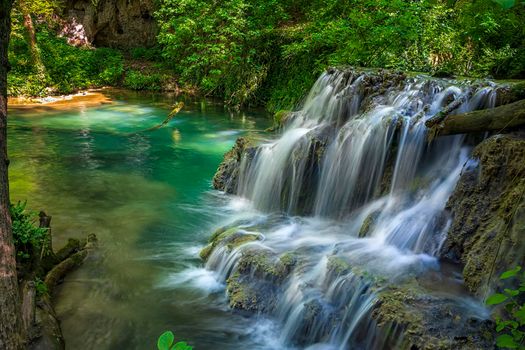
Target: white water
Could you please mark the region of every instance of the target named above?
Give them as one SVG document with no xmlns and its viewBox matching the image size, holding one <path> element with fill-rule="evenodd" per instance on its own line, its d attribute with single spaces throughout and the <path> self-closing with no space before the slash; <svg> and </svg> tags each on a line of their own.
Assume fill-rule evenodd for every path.
<svg viewBox="0 0 525 350">
<path fill-rule="evenodd" d="M 456 99 L 464 100 L 455 113 L 494 106 L 496 93 L 492 86 L 472 86 L 423 78 L 404 79 L 398 84 L 379 80 L 371 83 L 370 75 L 345 72 L 324 73 L 312 89 L 301 110 L 293 114 L 279 137 L 261 144 L 254 158 L 243 160 L 237 193 L 230 207 L 235 212 L 225 225 L 263 234 L 264 239 L 230 250 L 225 246 L 216 248 L 205 266 L 223 284 L 232 273 L 244 252 L 255 249 L 266 250 L 275 257 L 293 251 L 301 263 L 279 287 L 275 302 L 267 311 L 279 326 L 279 347 L 296 346 L 311 349 L 379 348 L 393 346 L 377 330 L 370 311 L 375 307 L 377 291 L 391 283 L 400 283 L 409 276 L 419 275 L 429 270 L 439 270 L 437 255 L 450 223 L 442 212 L 468 158 L 469 149 L 463 146 L 463 136 L 445 137 L 428 144 L 424 122 Z M 338 271 L 330 262 L 337 258 L 353 268 Z M 359 232 L 368 217 L 372 223 L 364 237 L 359 237 Z M 468 300 L 458 298 L 458 303 L 472 303 Z M 480 312 L 472 307 L 472 314 Z M 195 283 L 204 278 L 199 275 Z"/>
</svg>

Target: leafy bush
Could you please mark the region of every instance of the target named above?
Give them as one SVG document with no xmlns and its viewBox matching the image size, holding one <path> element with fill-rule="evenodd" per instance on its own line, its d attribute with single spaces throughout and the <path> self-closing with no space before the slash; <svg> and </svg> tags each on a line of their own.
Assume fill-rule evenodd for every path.
<svg viewBox="0 0 525 350">
<path fill-rule="evenodd" d="M 48 229 L 39 227 L 37 223 L 37 214 L 26 210 L 26 202 L 19 202 L 15 205 L 10 205 L 10 211 L 12 222 L 12 230 L 15 248 L 17 252 L 17 256 L 22 259 L 27 259 L 30 257 L 30 253 L 35 249 L 41 249 L 45 244 L 49 238 Z"/>
<path fill-rule="evenodd" d="M 157 344 L 158 350 L 191 350 L 194 348 L 190 346 L 185 342 L 179 342 L 175 343 L 175 339 L 174 334 L 170 331 L 165 331 L 158 339 Z"/>
<path fill-rule="evenodd" d="M 12 68 L 8 75 L 8 93 L 12 96 L 22 95 L 35 96 L 47 95 L 49 91 L 58 94 L 66 94 L 81 89 L 118 84 L 124 71 L 122 55 L 116 50 L 105 48 L 94 49 L 88 48 L 80 48 L 69 45 L 64 38 L 59 38 L 45 26 L 41 25 L 37 34 L 37 40 L 41 54 L 42 62 L 45 68 L 45 77 L 41 78 L 36 72 L 28 45 L 21 29 L 14 29 L 9 49 L 9 62 Z"/>
<path fill-rule="evenodd" d="M 143 73 L 139 71 L 135 70 L 129 70 L 126 74 L 123 82 L 123 86 L 130 89 L 135 90 L 145 90 L 158 91 L 162 89 L 162 82 L 164 78 L 162 74 L 158 73 Z"/>
<path fill-rule="evenodd" d="M 197 86 L 206 93 L 222 97 L 230 104 L 267 104 L 269 110 L 290 109 L 302 98 L 320 72 L 330 66 L 347 65 L 433 72 L 440 71 L 470 76 L 525 77 L 525 14 L 521 5 L 512 0 L 437 1 L 369 0 L 272 0 L 263 2 L 254 0 L 230 0 L 210 3 L 204 0 L 160 0 L 157 14 L 160 30 L 158 37 L 165 60 L 170 62 L 183 81 Z"/>
<path fill-rule="evenodd" d="M 497 293 L 490 296 L 486 301 L 486 305 L 503 305 L 503 317 L 496 317 L 496 331 L 500 333 L 496 340 L 496 344 L 499 348 L 518 349 L 522 350 L 525 349 L 525 273 L 521 271 L 521 266 L 505 272 L 500 277 L 501 280 L 514 279 L 516 288 L 512 289 L 508 288 L 504 289 L 503 293 Z"/>
</svg>

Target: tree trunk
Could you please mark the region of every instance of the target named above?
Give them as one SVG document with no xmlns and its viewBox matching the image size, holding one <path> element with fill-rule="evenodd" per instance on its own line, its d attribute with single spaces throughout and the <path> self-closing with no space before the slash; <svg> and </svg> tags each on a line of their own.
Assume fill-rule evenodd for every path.
<svg viewBox="0 0 525 350">
<path fill-rule="evenodd" d="M 11 350 L 21 349 L 22 345 L 20 333 L 21 327 L 20 302 L 18 288 L 15 252 L 12 235 L 11 219 L 9 211 L 9 200 L 7 142 L 7 81 L 8 61 L 7 54 L 10 32 L 10 14 L 13 0 L 0 0 L 0 311 L 0 349 Z"/>
<path fill-rule="evenodd" d="M 436 126 L 437 135 L 450 135 L 466 133 L 481 132 L 497 132 L 505 130 L 513 129 L 518 127 L 525 126 L 525 100 L 521 100 L 516 102 L 490 109 L 480 110 L 457 115 L 449 115 L 440 125 Z"/>
<path fill-rule="evenodd" d="M 38 77 L 41 79 L 43 79 L 45 75 L 45 68 L 42 62 L 40 51 L 37 44 L 35 28 L 34 27 L 31 15 L 30 13 L 23 13 L 23 24 L 27 32 L 27 40 L 30 50 L 32 59 L 37 71 Z"/>
</svg>

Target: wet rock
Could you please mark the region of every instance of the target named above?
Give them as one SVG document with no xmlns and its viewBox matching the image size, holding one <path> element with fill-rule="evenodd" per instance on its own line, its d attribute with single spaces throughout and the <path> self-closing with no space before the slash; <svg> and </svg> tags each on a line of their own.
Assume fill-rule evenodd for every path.
<svg viewBox="0 0 525 350">
<path fill-rule="evenodd" d="M 463 276 L 469 290 L 479 296 L 485 295 L 497 285 L 499 273 L 516 265 L 525 265 L 525 138 L 522 132 L 513 134 L 496 135 L 484 141 L 474 149 L 472 157 L 465 165 L 454 192 L 448 202 L 447 207 L 453 218 L 451 226 L 441 251 L 442 257 L 464 265 Z"/>
<path fill-rule="evenodd" d="M 246 137 L 239 137 L 231 150 L 226 153 L 213 178 L 213 187 L 216 189 L 221 190 L 227 193 L 235 193 L 237 186 L 243 155 L 249 159 L 252 159 L 255 153 L 254 141 Z"/>
<path fill-rule="evenodd" d="M 268 250 L 256 248 L 251 248 L 243 251 L 242 255 L 234 271 L 227 280 L 227 290 L 230 307 L 238 310 L 251 311 L 263 311 L 267 312 L 275 309 L 276 303 L 282 291 L 280 288 L 283 282 L 289 275 L 297 262 L 294 254 L 288 253 L 278 256 Z"/>
<path fill-rule="evenodd" d="M 358 236 L 359 238 L 363 238 L 367 236 L 370 231 L 374 229 L 373 228 L 377 219 L 379 213 L 377 212 L 371 212 L 365 219 L 359 231 Z"/>
<path fill-rule="evenodd" d="M 490 349 L 494 347 L 494 324 L 483 317 L 475 314 L 468 306 L 451 297 L 432 295 L 418 285 L 415 280 L 405 285 L 386 288 L 378 292 L 378 301 L 374 307 L 372 317 L 376 323 L 379 338 L 383 338 L 383 348 L 414 349 L 473 349 Z"/>
<path fill-rule="evenodd" d="M 256 232 L 252 232 L 246 231 L 237 227 L 231 227 L 233 228 L 226 229 L 222 228 L 217 230 L 211 237 L 208 245 L 204 248 L 203 248 L 199 254 L 202 260 L 207 260 L 215 248 L 219 246 L 227 246 L 229 250 L 231 250 L 246 243 L 262 239 L 262 235 Z"/>
</svg>

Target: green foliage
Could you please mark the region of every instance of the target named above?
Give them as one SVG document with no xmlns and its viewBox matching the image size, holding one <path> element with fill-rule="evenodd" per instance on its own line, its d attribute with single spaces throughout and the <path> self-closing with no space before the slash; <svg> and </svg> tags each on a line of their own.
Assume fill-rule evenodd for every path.
<svg viewBox="0 0 525 350">
<path fill-rule="evenodd" d="M 30 49 L 23 34 L 23 29 L 15 26 L 12 33 L 9 51 L 9 62 L 12 68 L 8 75 L 8 94 L 12 96 L 24 95 L 31 96 L 43 96 L 50 93 L 65 94 L 81 89 L 118 84 L 124 71 L 122 55 L 116 50 L 105 48 L 94 49 L 88 48 L 80 48 L 69 45 L 64 38 L 57 37 L 51 30 L 44 26 L 40 26 L 37 35 L 37 40 L 45 70 L 45 77 L 41 78 L 36 72 L 36 67 L 32 62 Z"/>
<path fill-rule="evenodd" d="M 15 205 L 10 205 L 10 213 L 12 221 L 12 230 L 15 248 L 17 252 L 17 256 L 22 259 L 29 259 L 31 252 L 35 249 L 41 249 L 49 238 L 48 229 L 39 227 L 37 223 L 37 214 L 26 210 L 26 202 L 19 202 Z"/>
<path fill-rule="evenodd" d="M 162 89 L 162 82 L 166 77 L 159 73 L 152 73 L 148 72 L 144 73 L 136 70 L 129 70 L 126 74 L 123 82 L 123 86 L 130 89 L 135 90 L 145 90 L 158 91 Z"/>
<path fill-rule="evenodd" d="M 158 350 L 191 350 L 194 348 L 190 346 L 185 342 L 179 342 L 175 343 L 175 339 L 174 334 L 170 331 L 166 331 L 158 338 L 157 345 Z"/>
<path fill-rule="evenodd" d="M 204 0 L 160 0 L 157 14 L 160 30 L 158 37 L 164 57 L 172 66 L 184 82 L 198 86 L 205 93 L 223 97 L 228 103 L 235 105 L 265 103 L 270 110 L 289 109 L 302 98 L 320 72 L 330 66 L 347 65 L 433 72 L 442 71 L 469 76 L 525 77 L 525 16 L 522 5 L 512 0 L 485 0 L 463 1 L 425 0 L 417 1 L 389 0 L 272 0 L 263 2 L 255 0 L 230 0 L 210 3 Z"/>
<path fill-rule="evenodd" d="M 490 296 L 486 301 L 486 305 L 502 305 L 504 315 L 496 317 L 496 331 L 501 334 L 496 338 L 496 344 L 498 348 L 513 349 L 525 350 L 525 273 L 521 271 L 521 266 L 515 268 L 505 272 L 500 277 L 501 280 L 505 280 L 512 279 L 514 283 L 515 289 L 506 288 L 503 293 L 497 293 Z"/>
<path fill-rule="evenodd" d="M 39 278 L 36 278 L 34 282 L 35 282 L 35 287 L 37 295 L 42 296 L 48 294 L 48 288 L 45 282 Z"/>
</svg>

